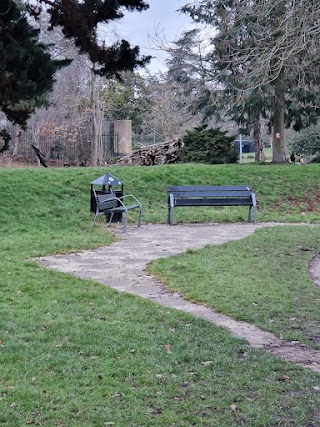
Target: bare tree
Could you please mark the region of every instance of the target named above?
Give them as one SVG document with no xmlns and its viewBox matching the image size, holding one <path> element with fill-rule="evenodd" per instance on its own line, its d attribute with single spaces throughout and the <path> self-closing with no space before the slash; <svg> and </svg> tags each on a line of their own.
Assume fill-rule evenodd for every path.
<svg viewBox="0 0 320 427">
<path fill-rule="evenodd" d="M 145 128 L 157 131 L 163 141 L 170 139 L 179 137 L 183 134 L 185 130 L 195 125 L 199 124 L 198 118 L 194 116 L 193 112 L 189 110 L 189 104 L 190 96 L 186 96 L 182 90 L 180 85 L 172 81 L 166 76 L 162 76 L 160 79 L 153 77 L 148 80 L 149 97 L 152 101 L 152 105 L 148 113 L 145 114 Z"/>
</svg>

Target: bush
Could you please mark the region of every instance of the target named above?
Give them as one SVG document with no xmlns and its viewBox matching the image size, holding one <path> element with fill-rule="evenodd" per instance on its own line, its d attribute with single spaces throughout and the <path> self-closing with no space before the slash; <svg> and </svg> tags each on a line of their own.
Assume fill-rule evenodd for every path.
<svg viewBox="0 0 320 427">
<path fill-rule="evenodd" d="M 179 152 L 179 162 L 186 163 L 190 162 L 199 163 L 217 164 L 232 163 L 236 163 L 238 160 L 238 153 L 235 147 L 234 142 L 235 138 L 226 135 L 226 132 L 223 132 L 218 129 L 206 129 L 206 126 L 201 126 L 189 131 L 184 135 L 183 140 L 184 145 Z"/>
<path fill-rule="evenodd" d="M 312 156 L 320 154 L 320 126 L 318 125 L 316 126 L 312 126 L 301 131 L 294 136 L 291 140 L 288 145 L 289 145 L 290 152 L 296 155 L 301 156 Z"/>
</svg>

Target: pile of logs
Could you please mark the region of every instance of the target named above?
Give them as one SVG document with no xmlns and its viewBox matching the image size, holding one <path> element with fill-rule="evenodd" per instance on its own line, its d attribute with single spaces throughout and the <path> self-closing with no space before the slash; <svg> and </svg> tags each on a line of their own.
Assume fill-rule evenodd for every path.
<svg viewBox="0 0 320 427">
<path fill-rule="evenodd" d="M 117 164 L 124 165 L 133 165 L 150 166 L 162 164 L 166 164 L 175 163 L 178 157 L 178 152 L 182 145 L 182 141 L 179 139 L 169 141 L 152 145 L 144 146 L 123 157 L 117 161 Z"/>
</svg>

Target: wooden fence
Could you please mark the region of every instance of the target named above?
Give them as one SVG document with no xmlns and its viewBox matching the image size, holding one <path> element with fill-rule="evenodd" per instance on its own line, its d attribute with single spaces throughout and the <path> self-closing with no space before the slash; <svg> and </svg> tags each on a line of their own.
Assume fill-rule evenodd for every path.
<svg viewBox="0 0 320 427">
<path fill-rule="evenodd" d="M 56 161 L 61 164 L 84 165 L 89 165 L 91 162 L 92 142 L 92 136 L 91 132 L 64 132 L 58 131 L 47 134 L 41 134 L 35 135 L 30 131 L 17 130 L 14 126 L 7 126 L 6 130 L 10 133 L 11 137 L 10 147 L 6 155 L 12 157 L 17 157 L 22 160 L 28 161 L 34 159 L 35 155 L 32 145 L 38 147 L 48 161 Z M 105 134 L 100 135 L 100 143 L 102 147 L 102 152 L 103 156 L 106 160 L 118 156 L 118 139 L 116 135 Z"/>
</svg>

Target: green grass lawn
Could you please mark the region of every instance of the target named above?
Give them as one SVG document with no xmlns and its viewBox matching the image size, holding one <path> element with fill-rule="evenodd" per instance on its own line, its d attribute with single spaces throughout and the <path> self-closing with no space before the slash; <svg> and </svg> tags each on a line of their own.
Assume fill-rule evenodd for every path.
<svg viewBox="0 0 320 427">
<path fill-rule="evenodd" d="M 143 222 L 166 222 L 166 186 L 182 184 L 251 184 L 259 202 L 258 221 L 308 222 L 319 224 L 319 166 L 195 165 L 174 165 L 153 168 L 133 167 L 48 169 L 0 169 L 0 251 L 0 426 L 23 427 L 31 425 L 69 427 L 110 426 L 129 427 L 176 426 L 317 427 L 320 423 L 320 390 L 319 375 L 259 351 L 249 349 L 244 342 L 207 322 L 136 297 L 118 293 L 97 283 L 45 269 L 31 260 L 35 256 L 74 251 L 110 244 L 112 239 L 102 219 L 91 232 L 90 181 L 108 171 L 124 181 L 126 194 L 133 193 L 141 200 L 144 210 Z M 188 253 L 152 264 L 151 268 L 165 279 L 167 286 L 178 289 L 191 299 L 201 301 L 223 312 L 273 331 L 287 339 L 297 339 L 317 348 L 319 293 L 307 276 L 307 264 L 319 247 L 319 228 L 289 227 L 264 229 L 244 240 Z M 230 221 L 246 221 L 248 209 L 234 208 L 188 210 L 181 208 L 176 215 L 177 222 Z"/>
<path fill-rule="evenodd" d="M 243 163 L 254 163 L 255 161 L 255 153 L 253 152 L 249 153 L 243 153 Z M 263 150 L 263 152 L 265 157 L 264 161 L 268 163 L 272 161 L 272 148 L 270 147 L 265 147 Z"/>
<path fill-rule="evenodd" d="M 162 278 L 168 288 L 180 292 L 193 301 L 203 303 L 217 311 L 225 313 L 236 319 L 245 321 L 259 326 L 289 341 L 299 341 L 320 350 L 320 289 L 315 287 L 308 274 L 308 263 L 313 255 L 320 251 L 320 227 L 296 226 L 282 226 L 274 228 L 258 230 L 255 234 L 244 239 L 217 246 L 209 246 L 201 250 L 192 251 L 170 258 L 163 259 L 153 262 L 149 268 L 151 272 Z"/>
</svg>

